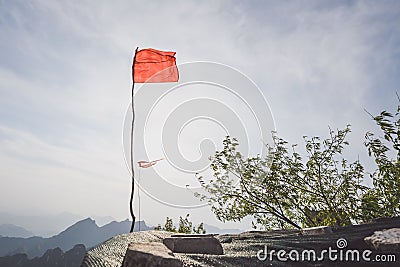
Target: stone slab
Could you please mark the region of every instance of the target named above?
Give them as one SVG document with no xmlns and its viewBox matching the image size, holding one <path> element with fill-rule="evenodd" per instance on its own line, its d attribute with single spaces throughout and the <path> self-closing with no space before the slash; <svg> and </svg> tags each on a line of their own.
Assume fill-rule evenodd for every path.
<svg viewBox="0 0 400 267">
<path fill-rule="evenodd" d="M 130 243 L 126 252 L 123 262 L 122 267 L 135 267 L 139 266 L 152 267 L 158 266 L 173 267 L 182 267 L 183 263 L 179 259 L 175 258 L 173 254 L 167 247 L 160 243 L 152 242 L 142 243 L 136 242 L 134 243 Z"/>
<path fill-rule="evenodd" d="M 192 237 L 187 236 L 183 237 L 176 237 L 164 238 L 163 243 L 172 251 L 178 253 L 200 254 L 223 255 L 223 249 L 218 239 L 212 236 L 204 236 L 198 237 L 200 236 Z"/>
<path fill-rule="evenodd" d="M 172 234 L 171 237 L 211 237 L 218 236 L 218 234 Z"/>
</svg>

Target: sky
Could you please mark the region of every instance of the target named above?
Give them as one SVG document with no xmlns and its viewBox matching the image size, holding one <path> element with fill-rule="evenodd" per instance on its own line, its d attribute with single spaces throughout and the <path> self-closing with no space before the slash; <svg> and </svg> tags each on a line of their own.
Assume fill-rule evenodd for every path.
<svg viewBox="0 0 400 267">
<path fill-rule="evenodd" d="M 175 94 L 166 95 L 150 115 L 142 110 L 158 103 L 154 92 L 163 92 L 161 87 L 135 89 L 138 106 L 137 139 L 143 139 L 148 151 L 134 151 L 137 159 L 150 160 L 167 156 L 167 160 L 158 163 L 155 170 L 139 170 L 146 186 L 140 193 L 141 218 L 151 225 L 164 222 L 167 216 L 175 219 L 188 213 L 195 224 L 202 221 L 224 228 L 250 229 L 250 221 L 223 224 L 216 219 L 209 207 L 189 196 L 190 187 L 197 187 L 193 172 L 177 171 L 167 149 L 171 143 L 179 146 L 172 158 L 179 152 L 190 161 L 205 160 L 212 151 L 221 147 L 224 132 L 222 110 L 209 108 L 214 102 L 225 104 L 240 117 L 241 126 L 228 122 L 228 128 L 242 127 L 247 134 L 248 150 L 252 153 L 263 146 L 254 125 L 243 101 L 246 97 L 262 95 L 263 103 L 250 103 L 260 117 L 267 110 L 272 119 L 264 130 L 274 130 L 291 143 L 302 144 L 302 135 L 327 137 L 330 129 L 342 129 L 350 123 L 353 131 L 349 136 L 351 146 L 345 153 L 351 162 L 358 158 L 368 166 L 374 165 L 363 146 L 364 136 L 367 131 L 379 132 L 364 108 L 374 115 L 383 110 L 394 111 L 398 103 L 396 98 L 400 76 L 400 2 L 394 1 L 167 1 L 0 1 L 0 212 L 20 215 L 72 214 L 76 217 L 111 217 L 121 221 L 129 217 L 130 172 L 126 164 L 126 138 L 130 116 L 132 56 L 136 47 L 175 51 L 181 80 L 196 79 L 198 65 L 204 72 L 222 65 L 224 82 L 230 83 L 229 77 L 244 77 L 253 84 L 248 94 L 241 90 L 241 100 L 235 100 L 232 94 L 195 85 L 193 90 L 174 90 Z M 193 123 L 187 129 L 179 124 L 181 137 L 177 142 L 174 132 L 164 135 L 162 126 L 181 103 L 207 98 L 206 107 L 192 105 L 179 115 L 200 108 L 199 116 L 193 114 Z M 153 171 L 164 173 L 163 182 L 177 185 L 184 196 L 158 185 L 163 193 L 162 200 L 151 194 Z M 200 120 L 204 110 L 214 110 L 215 120 Z M 213 62 L 210 68 L 194 62 Z M 212 140 L 213 144 L 203 143 L 204 139 Z M 152 123 L 144 125 L 144 117 Z M 139 201 L 136 191 L 135 203 Z M 136 204 L 135 213 L 140 213 Z"/>
</svg>

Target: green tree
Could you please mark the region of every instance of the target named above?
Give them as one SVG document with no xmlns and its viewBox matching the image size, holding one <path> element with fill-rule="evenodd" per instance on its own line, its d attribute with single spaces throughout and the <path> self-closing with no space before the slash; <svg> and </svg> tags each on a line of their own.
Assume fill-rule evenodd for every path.
<svg viewBox="0 0 400 267">
<path fill-rule="evenodd" d="M 179 220 L 179 226 L 178 231 L 179 233 L 196 234 L 205 234 L 206 232 L 206 230 L 204 229 L 204 225 L 205 224 L 201 223 L 197 226 L 197 228 L 193 226 L 193 224 L 189 219 L 189 214 L 187 214 L 185 218 L 180 217 Z"/>
<path fill-rule="evenodd" d="M 155 226 L 155 230 L 160 230 L 172 232 L 177 232 L 176 228 L 173 224 L 173 222 L 172 218 L 167 217 L 163 228 L 160 224 L 156 227 Z"/>
<path fill-rule="evenodd" d="M 181 233 L 191 234 L 192 232 L 193 224 L 190 220 L 189 222 L 189 214 L 187 214 L 185 218 L 180 217 L 179 220 L 179 225 L 178 232 Z"/>
<path fill-rule="evenodd" d="M 201 222 L 197 228 L 193 226 L 193 224 L 189 219 L 189 214 L 187 214 L 185 218 L 184 218 L 180 216 L 179 218 L 179 222 L 178 231 L 176 228 L 173 224 L 173 222 L 171 218 L 167 217 L 166 220 L 164 227 L 163 228 L 160 224 L 154 229 L 157 230 L 161 230 L 165 231 L 182 233 L 189 234 L 195 233 L 196 234 L 204 234 L 207 232 L 204 228 L 204 224 L 202 223 Z"/>
<path fill-rule="evenodd" d="M 193 227 L 193 233 L 196 234 L 206 234 L 206 228 L 205 230 L 204 225 L 202 221 L 198 226 L 197 228 L 195 227 Z"/>
<path fill-rule="evenodd" d="M 345 138 L 351 129 L 348 125 L 344 130 L 330 131 L 330 137 L 322 140 L 318 137 L 304 137 L 307 156 L 304 160 L 295 149 L 296 145 L 288 146 L 288 142 L 273 133 L 273 145 L 268 147 L 268 153 L 265 159 L 259 156 L 244 158 L 237 149 L 238 143 L 236 139 L 228 137 L 223 141 L 224 147 L 222 151 L 217 151 L 211 159 L 211 168 L 213 172 L 213 179 L 206 183 L 202 176 L 198 178 L 206 193 L 195 195 L 201 199 L 209 203 L 217 218 L 222 221 L 239 221 L 246 216 L 253 216 L 253 227 L 272 228 L 300 228 L 306 226 L 329 225 L 338 226 L 347 225 L 360 220 L 361 196 L 366 189 L 361 183 L 364 172 L 362 165 L 357 161 L 350 163 L 341 156 L 345 145 L 349 145 Z"/>
<path fill-rule="evenodd" d="M 365 144 L 368 150 L 369 155 L 374 158 L 377 168 L 370 176 L 373 182 L 373 188 L 369 189 L 363 198 L 363 215 L 365 218 L 388 217 L 400 216 L 400 105 L 397 106 L 397 111 L 393 114 L 383 110 L 378 116 L 371 116 L 382 132 L 384 136 L 378 136 L 371 132 L 367 132 L 365 138 Z"/>
</svg>

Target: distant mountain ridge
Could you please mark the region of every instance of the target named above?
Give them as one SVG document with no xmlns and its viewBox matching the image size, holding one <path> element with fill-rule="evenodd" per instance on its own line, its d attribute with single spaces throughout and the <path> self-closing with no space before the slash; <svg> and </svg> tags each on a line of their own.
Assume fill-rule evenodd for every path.
<svg viewBox="0 0 400 267">
<path fill-rule="evenodd" d="M 244 231 L 240 229 L 222 229 L 212 225 L 204 224 L 204 229 L 205 229 L 207 234 L 236 234 L 241 233 Z"/>
<path fill-rule="evenodd" d="M 0 225 L 0 236 L 7 237 L 19 237 L 26 238 L 34 236 L 35 235 L 31 232 L 22 227 L 14 225 L 15 224 L 4 224 Z"/>
<path fill-rule="evenodd" d="M 5 223 L 10 224 L 17 225 L 26 229 L 34 233 L 35 236 L 50 237 L 55 235 L 59 233 L 63 230 L 75 223 L 90 216 L 83 217 L 79 215 L 66 212 L 62 212 L 57 214 L 46 214 L 36 213 L 28 215 L 22 214 L 16 214 L 4 212 L 0 211 L 0 220 L 1 224 Z M 103 225 L 108 222 L 115 221 L 115 219 L 110 220 L 105 222 L 104 218 L 98 217 L 94 217 L 98 225 Z"/>
<path fill-rule="evenodd" d="M 0 267 L 52 267 L 56 266 L 69 267 L 75 267 L 80 266 L 86 253 L 86 249 L 84 245 L 79 244 L 75 246 L 70 250 L 64 253 L 60 248 L 56 248 L 47 250 L 41 257 L 36 257 L 32 259 L 28 259 L 27 254 L 18 254 L 4 257 L 0 257 Z"/>
<path fill-rule="evenodd" d="M 67 251 L 71 249 L 77 244 L 82 244 L 87 248 L 92 247 L 116 235 L 128 233 L 130 228 L 131 222 L 127 220 L 120 222 L 112 222 L 101 227 L 98 226 L 95 221 L 90 218 L 87 218 L 74 224 L 59 234 L 48 238 L 36 237 L 25 238 L 11 237 L 0 237 L 0 257 L 8 255 L 14 255 L 20 253 L 25 253 L 29 258 L 42 256 L 47 250 L 57 248 L 57 247 L 64 251 Z M 153 229 L 146 225 L 144 221 L 135 222 L 135 229 L 138 229 L 139 223 L 141 230 L 148 230 Z"/>
</svg>

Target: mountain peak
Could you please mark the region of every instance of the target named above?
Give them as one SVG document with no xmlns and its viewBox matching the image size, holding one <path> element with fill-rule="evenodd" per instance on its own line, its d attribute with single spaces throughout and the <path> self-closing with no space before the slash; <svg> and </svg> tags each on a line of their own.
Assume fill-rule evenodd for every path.
<svg viewBox="0 0 400 267">
<path fill-rule="evenodd" d="M 98 228 L 98 226 L 95 221 L 95 220 L 91 219 L 93 218 L 88 217 L 88 218 L 81 220 L 72 225 L 68 228 L 65 230 L 67 230 L 71 228 L 79 226 L 80 227 L 85 227 L 83 226 Z"/>
<path fill-rule="evenodd" d="M 82 223 L 86 223 L 95 224 L 97 225 L 95 220 L 89 217 L 87 217 L 87 218 L 77 222 L 77 223 L 74 224 Z"/>
<path fill-rule="evenodd" d="M 87 231 L 96 231 L 99 227 L 94 220 L 89 217 L 87 218 L 77 222 L 69 227 L 58 235 L 59 236 L 63 236 L 67 233 L 69 233 L 69 236 L 71 233 L 75 233 L 78 234 Z"/>
</svg>

